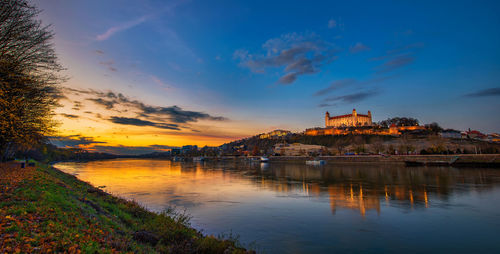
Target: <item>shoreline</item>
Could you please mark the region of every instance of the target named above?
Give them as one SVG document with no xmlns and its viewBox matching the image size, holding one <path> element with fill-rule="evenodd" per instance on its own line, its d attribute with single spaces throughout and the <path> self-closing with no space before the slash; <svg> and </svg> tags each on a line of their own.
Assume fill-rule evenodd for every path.
<svg viewBox="0 0 500 254">
<path fill-rule="evenodd" d="M 50 165 L 40 164 L 34 167 L 20 168 L 18 164 L 5 164 L 0 164 L 0 221 L 0 252 L 47 252 L 92 253 L 96 252 L 173 253 L 256 253 L 245 250 L 235 239 L 221 239 L 217 237 L 204 235 L 190 225 L 188 217 L 170 209 L 160 213 L 151 212 L 137 203 L 112 195 Z"/>
<path fill-rule="evenodd" d="M 500 168 L 500 154 L 461 154 L 457 155 L 348 155 L 326 156 L 319 156 L 313 158 L 323 160 L 330 164 L 349 164 L 353 163 L 368 164 L 380 164 L 403 165 L 407 162 L 430 163 L 446 163 L 452 161 L 455 163 L 445 166 L 460 167 L 485 167 Z M 223 156 L 221 157 L 204 157 L 209 162 L 249 161 L 250 160 L 257 161 L 262 156 Z M 270 162 L 295 162 L 304 163 L 305 161 L 313 159 L 311 156 L 268 156 Z M 133 157 L 126 156 L 117 158 L 86 160 L 72 160 L 51 162 L 50 165 L 63 162 L 86 162 L 103 160 L 126 159 L 161 160 L 172 160 L 172 157 L 155 158 Z M 181 157 L 187 161 L 192 161 L 192 157 Z"/>
</svg>

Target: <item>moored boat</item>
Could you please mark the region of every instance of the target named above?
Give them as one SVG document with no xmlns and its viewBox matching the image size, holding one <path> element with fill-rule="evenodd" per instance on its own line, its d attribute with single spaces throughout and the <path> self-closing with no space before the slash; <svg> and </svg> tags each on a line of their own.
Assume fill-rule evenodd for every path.
<svg viewBox="0 0 500 254">
<path fill-rule="evenodd" d="M 315 159 L 313 160 L 306 160 L 306 164 L 309 165 L 325 165 L 326 163 L 326 161 L 325 160 Z"/>
</svg>

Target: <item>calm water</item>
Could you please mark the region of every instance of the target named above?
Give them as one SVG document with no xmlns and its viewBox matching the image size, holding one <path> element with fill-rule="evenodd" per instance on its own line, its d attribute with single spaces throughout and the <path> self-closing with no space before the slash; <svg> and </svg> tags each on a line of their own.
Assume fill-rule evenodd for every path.
<svg viewBox="0 0 500 254">
<path fill-rule="evenodd" d="M 244 244 L 265 253 L 331 253 L 335 252 L 394 253 L 408 252 L 415 253 L 500 253 L 500 170 L 490 169 L 418 168 L 409 168 L 393 166 L 343 165 L 307 166 L 302 163 L 271 163 L 264 165 L 257 163 L 181 163 L 159 160 L 121 159 L 83 163 L 60 163 L 55 166 L 97 186 L 104 185 L 107 192 L 129 199 L 135 200 L 156 212 L 174 206 L 181 211 L 185 209 L 192 217 L 191 224 L 207 234 L 236 233 Z"/>
</svg>

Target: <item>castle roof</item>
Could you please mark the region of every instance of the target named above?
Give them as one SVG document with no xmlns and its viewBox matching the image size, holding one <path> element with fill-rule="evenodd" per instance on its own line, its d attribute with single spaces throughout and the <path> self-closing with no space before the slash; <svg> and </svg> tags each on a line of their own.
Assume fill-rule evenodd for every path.
<svg viewBox="0 0 500 254">
<path fill-rule="evenodd" d="M 351 117 L 354 115 L 350 114 L 345 114 L 347 115 L 341 115 L 330 117 L 328 118 L 331 119 L 335 119 L 344 118 Z M 358 116 L 365 117 L 369 117 L 369 115 L 359 114 L 356 115 Z"/>
</svg>

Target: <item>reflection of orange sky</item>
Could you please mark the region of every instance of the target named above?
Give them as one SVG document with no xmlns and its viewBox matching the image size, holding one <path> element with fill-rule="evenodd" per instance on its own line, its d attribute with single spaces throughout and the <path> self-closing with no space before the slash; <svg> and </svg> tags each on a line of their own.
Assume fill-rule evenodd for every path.
<svg viewBox="0 0 500 254">
<path fill-rule="evenodd" d="M 417 171 L 426 178 L 420 178 L 416 172 L 403 168 L 399 170 L 385 170 L 371 169 L 363 172 L 364 180 L 357 180 L 348 174 L 358 175 L 355 168 L 333 168 L 329 170 L 322 170 L 295 163 L 275 164 L 273 170 L 259 173 L 260 168 L 258 164 L 232 162 L 222 163 L 182 163 L 160 160 L 119 159 L 115 160 L 94 161 L 86 163 L 59 163 L 57 167 L 68 173 L 78 173 L 79 178 L 96 186 L 105 185 L 107 191 L 131 199 L 137 199 L 158 209 L 172 201 L 187 202 L 216 206 L 225 202 L 260 202 L 264 199 L 279 196 L 298 196 L 319 199 L 329 202 L 331 212 L 334 214 L 343 209 L 358 211 L 363 217 L 371 211 L 381 214 L 382 206 L 394 205 L 410 209 L 431 207 L 433 200 L 443 195 L 448 195 L 452 192 L 455 182 L 466 183 L 488 183 L 480 171 L 455 171 L 451 169 L 440 173 L 430 169 L 421 169 Z M 344 177 L 327 178 L 326 175 L 343 175 Z M 407 181 L 409 174 L 413 180 Z"/>
</svg>

